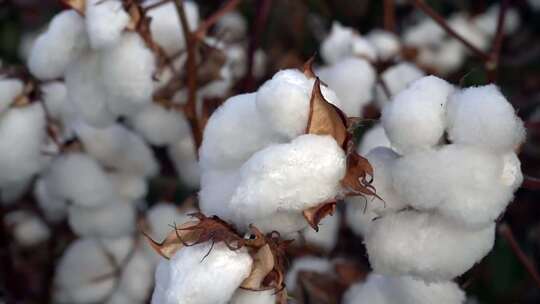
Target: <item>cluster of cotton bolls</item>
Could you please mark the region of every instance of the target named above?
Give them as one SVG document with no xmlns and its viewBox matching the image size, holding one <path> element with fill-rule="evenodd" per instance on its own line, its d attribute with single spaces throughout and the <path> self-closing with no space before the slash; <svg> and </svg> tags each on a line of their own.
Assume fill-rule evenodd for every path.
<svg viewBox="0 0 540 304">
<path fill-rule="evenodd" d="M 450 36 L 432 18 L 424 18 L 416 24 L 406 29 L 403 35 L 404 45 L 415 48 L 419 51 L 416 60 L 420 64 L 434 69 L 441 74 L 449 74 L 456 71 L 464 62 L 469 53 L 465 45 L 456 39 Z M 462 13 L 457 13 L 449 17 L 448 22 L 449 26 L 461 36 L 478 48 L 482 50 L 488 50 L 496 33 L 499 11 L 500 7 L 497 5 L 493 5 L 483 13 L 472 17 Z M 510 7 L 506 12 L 506 16 L 503 29 L 505 34 L 511 34 L 516 31 L 520 24 L 520 17 L 517 11 Z"/>
<path fill-rule="evenodd" d="M 396 303 L 390 289 L 415 288 L 431 303 L 461 303 L 463 298 L 461 291 L 448 282 L 468 270 L 491 250 L 495 235 L 495 221 L 504 211 L 523 179 L 518 158 L 515 153 L 524 139 L 524 127 L 513 108 L 495 85 L 490 85 L 460 89 L 433 75 L 419 79 L 395 96 L 382 112 L 382 128 L 377 125 L 372 139 L 367 139 L 360 148 L 365 151 L 369 146 L 382 145 L 371 150 L 366 156 L 374 168 L 374 186 L 383 201 L 370 201 L 364 211 L 363 201 L 347 204 L 347 221 L 354 231 L 364 236 L 370 262 L 377 275 L 370 276 L 367 282 L 351 290 L 348 296 L 353 304 L 355 298 L 373 297 L 373 303 Z M 403 294 L 400 303 L 424 303 L 409 297 Z M 390 142 L 383 142 L 375 132 L 386 133 Z"/>
</svg>

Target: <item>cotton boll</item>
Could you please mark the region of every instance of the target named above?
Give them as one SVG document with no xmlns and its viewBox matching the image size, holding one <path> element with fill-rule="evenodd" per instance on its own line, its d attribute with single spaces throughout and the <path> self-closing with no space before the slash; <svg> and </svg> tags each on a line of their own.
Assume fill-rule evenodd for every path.
<svg viewBox="0 0 540 304">
<path fill-rule="evenodd" d="M 248 27 L 247 23 L 244 17 L 237 11 L 233 11 L 228 13 L 227 13 L 220 18 L 216 24 L 216 37 L 221 37 L 225 42 L 229 42 L 236 41 L 243 39 L 246 35 Z"/>
<path fill-rule="evenodd" d="M 386 85 L 391 97 L 395 95 L 405 89 L 408 85 L 414 81 L 419 79 L 425 76 L 425 73 L 413 64 L 406 62 L 401 62 L 385 70 L 381 75 L 382 79 Z M 377 85 L 376 89 L 377 103 L 382 109 L 389 99 L 381 85 Z"/>
<path fill-rule="evenodd" d="M 272 304 L 276 303 L 276 298 L 275 291 L 273 290 L 251 291 L 253 290 L 238 289 L 234 294 L 229 303 L 232 304 Z"/>
<path fill-rule="evenodd" d="M 334 215 L 325 217 L 319 224 L 319 231 L 315 231 L 313 228 L 309 227 L 303 230 L 302 233 L 304 237 L 307 244 L 313 245 L 324 250 L 324 251 L 329 252 L 336 246 L 338 239 L 338 235 L 340 226 L 340 222 L 341 216 L 337 211 Z"/>
<path fill-rule="evenodd" d="M 370 31 L 366 37 L 369 42 L 375 47 L 377 55 L 379 59 L 384 61 L 389 60 L 399 54 L 401 47 L 398 37 L 393 33 L 388 31 L 377 29 L 375 29 Z"/>
<path fill-rule="evenodd" d="M 508 186 L 513 190 L 511 191 L 516 191 L 520 187 L 522 183 L 524 178 L 521 169 L 521 164 L 519 159 L 515 153 L 510 153 L 503 156 L 503 160 L 504 164 L 501 179 L 503 185 Z"/>
<path fill-rule="evenodd" d="M 114 1 L 109 0 L 104 2 L 100 0 L 91 0 L 86 2 L 85 18 L 90 44 L 94 49 L 100 49 L 110 47 L 114 45 L 119 40 L 122 33 L 130 21 L 130 17 L 124 9 L 121 1 L 113 0 Z"/>
<path fill-rule="evenodd" d="M 172 160 L 177 173 L 183 183 L 187 186 L 193 188 L 199 188 L 200 184 L 200 168 L 197 158 L 195 145 L 192 136 L 187 136 L 180 140 L 174 144 L 170 145 L 167 149 L 168 156 Z"/>
<path fill-rule="evenodd" d="M 348 226 L 356 235 L 361 236 L 365 236 L 368 232 L 374 220 L 379 217 L 376 213 L 372 211 L 367 208 L 370 202 L 365 200 L 361 197 L 350 197 L 346 199 L 346 208 L 345 219 Z"/>
<path fill-rule="evenodd" d="M 230 67 L 226 65 L 221 67 L 219 72 L 218 79 L 212 81 L 204 86 L 200 87 L 200 88 L 197 92 L 197 97 L 203 100 L 206 98 L 218 98 L 229 95 L 228 93 L 233 85 L 233 76 Z"/>
<path fill-rule="evenodd" d="M 10 104 L 14 102 L 16 97 L 20 95 L 23 91 L 23 84 L 21 80 L 15 79 L 0 79 L 0 113 L 6 111 Z"/>
<path fill-rule="evenodd" d="M 147 16 L 151 18 L 150 29 L 153 38 L 165 51 L 168 55 L 172 55 L 185 48 L 185 41 L 182 28 L 175 8 L 175 4 L 171 2 L 159 6 L 148 11 Z M 193 31 L 197 26 L 199 22 L 199 14 L 197 4 L 191 1 L 187 1 L 183 3 L 187 21 L 190 31 Z M 150 5 L 160 0 L 155 0 L 153 1 L 145 1 L 144 5 Z"/>
<path fill-rule="evenodd" d="M 359 282 L 352 285 L 349 288 L 345 293 L 343 297 L 343 304 L 354 304 L 363 302 L 373 304 L 394 304 L 389 298 L 388 294 L 389 290 L 387 290 L 385 282 L 386 277 L 380 275 L 374 274 L 370 274 L 367 279 L 363 282 Z"/>
<path fill-rule="evenodd" d="M 20 210 L 10 212 L 5 215 L 5 224 L 11 231 L 16 242 L 22 246 L 33 246 L 48 240 L 51 235 L 50 229 L 48 227 L 37 215 L 26 211 Z"/>
<path fill-rule="evenodd" d="M 332 65 L 321 69 L 318 72 L 322 81 L 326 83 L 331 89 L 335 91 L 341 103 L 341 109 L 349 116 L 357 117 L 362 115 L 363 107 L 372 101 L 376 75 L 374 69 L 368 61 L 356 58 L 347 58 Z"/>
<path fill-rule="evenodd" d="M 132 251 L 135 250 L 136 243 L 135 239 L 131 236 L 122 236 L 117 238 L 101 238 L 97 239 L 99 245 L 102 249 L 109 257 L 113 259 L 115 264 L 120 265 L 126 262 L 128 258 L 131 258 Z"/>
<path fill-rule="evenodd" d="M 138 250 L 133 255 L 123 270 L 120 280 L 118 288 L 130 298 L 141 303 L 145 302 L 149 295 L 150 295 L 153 284 L 153 276 L 154 268 L 151 262 L 147 258 L 143 252 Z"/>
<path fill-rule="evenodd" d="M 29 57 L 28 64 L 31 73 L 38 78 L 42 80 L 50 80 L 61 77 L 69 63 L 78 57 L 88 45 L 87 36 L 85 28 L 84 20 L 75 10 L 67 10 L 60 13 L 53 18 L 46 32 L 42 34 L 36 39 Z"/>
<path fill-rule="evenodd" d="M 29 178 L 36 173 L 42 168 L 42 159 L 41 148 L 46 136 L 45 129 L 45 116 L 42 106 L 38 102 L 24 107 L 10 109 L 0 116 L 0 157 L 0 185 L 4 185 L 8 183 L 20 182 Z"/>
<path fill-rule="evenodd" d="M 476 28 L 472 22 L 468 20 L 466 16 L 462 14 L 456 14 L 451 16 L 448 22 L 450 27 L 457 33 L 462 37 L 480 49 L 484 50 L 489 47 L 489 41 L 488 37 Z"/>
<path fill-rule="evenodd" d="M 20 42 L 17 50 L 17 54 L 22 61 L 27 62 L 29 58 L 35 42 L 38 37 L 41 33 L 42 32 L 44 32 L 44 28 L 43 30 L 39 30 L 28 32 L 23 32 L 20 38 Z"/>
<path fill-rule="evenodd" d="M 398 213 L 387 215 L 379 219 L 375 220 L 368 233 L 365 241 L 371 265 L 376 272 L 387 275 L 410 275 L 418 277 L 426 281 L 440 281 L 449 280 L 464 273 L 487 254 L 493 246 L 495 233 L 495 223 L 478 230 L 472 230 L 449 221 L 439 215 L 412 211 L 404 211 Z"/>
<path fill-rule="evenodd" d="M 429 18 L 424 18 L 422 21 L 406 30 L 403 36 L 403 40 L 405 45 L 417 47 L 423 47 L 435 45 L 439 44 L 443 40 L 445 33 L 444 29 L 437 24 L 433 19 Z"/>
<path fill-rule="evenodd" d="M 461 42 L 454 39 L 443 42 L 439 49 L 434 54 L 433 62 L 430 64 L 438 69 L 441 73 L 445 74 L 449 74 L 458 70 L 462 65 L 465 60 L 467 50 Z"/>
<path fill-rule="evenodd" d="M 495 34 L 497 29 L 499 10 L 500 12 L 500 5 L 492 5 L 487 11 L 473 19 L 472 21 L 476 27 L 486 35 L 493 37 Z M 503 30 L 505 34 L 513 34 L 517 29 L 520 25 L 521 22 L 519 13 L 515 8 L 509 7 L 506 11 Z"/>
<path fill-rule="evenodd" d="M 439 143 L 444 133 L 446 125 L 445 116 L 446 105 L 447 99 L 454 89 L 452 85 L 441 79 L 434 76 L 427 76 L 414 82 L 405 90 L 399 93 L 383 110 L 381 119 L 385 130 L 393 146 L 399 151 L 406 153 L 416 150 L 429 148 Z"/>
<path fill-rule="evenodd" d="M 372 45 L 370 41 L 365 38 L 358 35 L 354 35 L 351 41 L 351 55 L 358 57 L 363 58 L 371 62 L 377 61 L 377 52 L 376 48 Z"/>
<path fill-rule="evenodd" d="M 106 174 L 96 161 L 83 154 L 75 153 L 71 153 L 55 159 L 51 165 L 47 174 L 51 187 L 53 193 L 56 193 L 63 198 L 78 206 L 91 208 L 100 206 L 111 202 L 114 197 L 114 191 Z"/>
<path fill-rule="evenodd" d="M 289 290 L 294 290 L 296 287 L 299 272 L 304 271 L 308 271 L 317 272 L 323 274 L 333 270 L 333 265 L 328 259 L 316 257 L 308 256 L 295 259 L 292 264 L 287 273 L 285 280 L 286 285 Z"/>
<path fill-rule="evenodd" d="M 355 35 L 352 29 L 344 26 L 337 22 L 333 22 L 332 27 L 330 33 L 324 40 L 321 44 L 320 50 L 322 57 L 326 63 L 331 64 L 336 62 L 341 59 L 349 56 L 351 52 L 351 41 Z"/>
<path fill-rule="evenodd" d="M 158 203 L 150 208 L 146 215 L 147 219 L 150 229 L 150 231 L 148 232 L 153 239 L 159 242 L 165 239 L 168 233 L 173 229 L 174 225 L 180 225 L 189 221 L 193 219 L 187 214 L 194 212 L 196 210 L 189 209 L 184 212 L 180 212 L 177 207 L 172 204 L 168 203 Z"/>
<path fill-rule="evenodd" d="M 253 262 L 246 249 L 232 251 L 223 243 L 212 244 L 208 242 L 201 244 L 181 249 L 169 260 L 162 260 L 156 272 L 156 286 L 152 298 L 152 303 L 157 304 L 181 303 L 190 304 L 226 304 L 242 282 L 250 273 Z"/>
<path fill-rule="evenodd" d="M 156 66 L 154 55 L 147 47 L 141 37 L 135 33 L 124 33 L 116 46 L 102 53 L 101 67 L 104 86 L 109 96 L 108 105 L 111 111 L 119 115 L 128 115 L 136 112 L 143 108 L 144 105 L 150 103 L 154 87 L 153 76 Z"/>
<path fill-rule="evenodd" d="M 448 135 L 450 140 L 454 143 L 475 145 L 487 148 L 496 152 L 510 152 L 517 148 L 524 140 L 525 136 L 525 131 L 522 120 L 516 115 L 512 106 L 501 93 L 496 85 L 485 85 L 487 86 L 472 87 L 457 92 L 449 98 L 447 118 L 448 122 Z"/>
<path fill-rule="evenodd" d="M 68 221 L 72 230 L 78 235 L 83 237 L 88 236 L 104 237 L 109 238 L 114 238 L 130 234 L 135 230 L 136 213 L 134 205 L 128 202 L 116 200 L 102 206 L 96 207 L 81 207 L 73 205 L 68 208 Z"/>
<path fill-rule="evenodd" d="M 109 111 L 107 103 L 108 97 L 100 78 L 102 73 L 100 63 L 99 53 L 95 52 L 87 52 L 78 59 L 70 64 L 66 70 L 65 79 L 67 90 L 68 100 L 73 103 L 76 110 L 85 122 L 93 126 L 100 127 L 105 127 L 111 125 L 117 117 Z"/>
<path fill-rule="evenodd" d="M 365 155 L 373 149 L 379 147 L 385 147 L 390 148 L 391 144 L 383 128 L 382 124 L 378 123 L 371 128 L 367 131 L 366 131 L 361 140 L 358 146 L 357 151 L 360 155 Z"/>
<path fill-rule="evenodd" d="M 202 212 L 207 215 L 217 215 L 223 219 L 230 220 L 235 217 L 235 213 L 233 209 L 229 207 L 230 201 L 238 185 L 240 178 L 240 172 L 237 170 L 202 170 L 201 175 L 201 190 L 199 193 L 199 205 Z"/>
<path fill-rule="evenodd" d="M 251 155 L 269 144 L 274 142 L 276 136 L 272 134 L 267 125 L 262 120 L 261 116 L 257 110 L 255 102 L 255 93 L 235 96 L 230 98 L 212 114 L 205 128 L 202 145 L 199 151 L 200 155 L 200 162 L 202 170 L 211 169 L 228 169 L 237 168 L 248 159 Z"/>
<path fill-rule="evenodd" d="M 259 219 L 266 219 L 277 212 L 290 212 L 299 214 L 303 210 L 332 199 L 336 197 L 341 188 L 340 181 L 345 174 L 345 156 L 343 151 L 331 136 L 321 136 L 308 134 L 298 137 L 288 144 L 272 145 L 254 154 L 240 169 L 240 182 L 231 200 L 230 207 L 242 219 L 239 224 L 253 223 L 261 229 L 277 230 L 286 233 L 284 227 L 272 226 L 263 228 L 258 225 Z M 302 220 L 299 224 L 305 224 Z"/>
<path fill-rule="evenodd" d="M 47 181 L 43 178 L 39 178 L 36 182 L 34 188 L 34 195 L 36 199 L 39 206 L 42 210 L 46 219 L 53 222 L 58 222 L 64 219 L 66 215 L 67 210 L 67 206 L 65 200 L 51 192 L 52 191 L 48 188 Z"/>
<path fill-rule="evenodd" d="M 152 176 L 156 174 L 159 168 L 152 151 L 147 145 L 139 136 L 120 124 L 115 124 L 109 127 L 101 129 L 94 128 L 80 123 L 77 128 L 77 134 L 82 142 L 87 153 L 99 161 L 106 167 L 113 168 L 120 171 L 125 174 L 145 176 Z"/>
<path fill-rule="evenodd" d="M 159 146 L 171 144 L 179 140 L 184 136 L 188 135 L 190 131 L 190 127 L 184 114 L 178 111 L 165 109 L 164 107 L 151 103 L 135 115 L 129 119 L 134 129 L 150 143 L 153 145 Z"/>
<path fill-rule="evenodd" d="M 110 180 L 113 184 L 119 195 L 124 200 L 133 202 L 144 198 L 148 191 L 148 186 L 145 178 L 140 176 L 127 174 L 117 173 L 112 173 L 108 175 Z"/>
</svg>

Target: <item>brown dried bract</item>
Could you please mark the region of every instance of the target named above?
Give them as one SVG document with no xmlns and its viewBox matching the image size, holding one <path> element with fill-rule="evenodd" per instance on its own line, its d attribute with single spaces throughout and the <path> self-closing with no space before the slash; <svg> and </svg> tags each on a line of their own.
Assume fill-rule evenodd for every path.
<svg viewBox="0 0 540 304">
<path fill-rule="evenodd" d="M 334 201 L 322 203 L 314 207 L 309 208 L 303 211 L 303 215 L 309 224 L 317 233 L 319 229 L 318 226 L 321 220 L 328 215 L 333 215 L 336 209 L 336 203 L 335 199 Z"/>
<path fill-rule="evenodd" d="M 374 188 L 371 184 L 373 177 L 373 168 L 367 159 L 359 155 L 356 151 L 352 151 L 347 156 L 347 171 L 345 176 L 341 182 L 343 187 L 348 191 L 347 195 L 351 196 L 358 195 L 368 195 L 378 197 Z"/>
<path fill-rule="evenodd" d="M 80 15 L 84 16 L 85 12 L 86 4 L 86 0 L 61 0 L 62 4 L 74 10 L 80 14 Z"/>
</svg>

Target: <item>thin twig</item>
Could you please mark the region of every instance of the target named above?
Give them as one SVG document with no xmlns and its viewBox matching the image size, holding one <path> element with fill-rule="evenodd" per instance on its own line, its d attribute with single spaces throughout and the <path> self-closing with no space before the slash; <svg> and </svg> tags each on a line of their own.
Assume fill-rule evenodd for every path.
<svg viewBox="0 0 540 304">
<path fill-rule="evenodd" d="M 524 180 L 521 187 L 525 189 L 532 190 L 540 190 L 540 178 L 533 177 L 525 175 L 524 178 Z"/>
<path fill-rule="evenodd" d="M 385 30 L 391 32 L 395 32 L 396 28 L 395 7 L 395 0 L 384 0 L 384 19 L 383 21 Z"/>
<path fill-rule="evenodd" d="M 162 0 L 157 2 L 156 2 L 149 5 L 143 8 L 143 11 L 146 12 L 147 12 L 158 7 L 163 5 L 172 1 L 173 0 Z"/>
<path fill-rule="evenodd" d="M 236 8 L 240 2 L 240 0 L 229 0 L 225 5 L 201 23 L 197 29 L 194 33 L 194 36 L 200 39 L 204 38 L 208 29 L 218 21 L 222 16 Z"/>
<path fill-rule="evenodd" d="M 540 289 L 540 275 L 534 265 L 528 257 L 523 251 L 520 246 L 516 240 L 514 235 L 509 225 L 503 222 L 498 228 L 498 233 L 507 241 L 511 248 L 513 252 L 537 285 Z"/>
<path fill-rule="evenodd" d="M 499 66 L 500 54 L 504 37 L 504 26 L 506 17 L 506 13 L 509 7 L 509 0 L 503 0 L 499 10 L 497 26 L 496 33 L 493 43 L 490 56 L 491 56 L 491 60 L 486 63 L 486 68 L 488 72 L 488 78 L 490 82 L 496 82 L 497 74 Z"/>
</svg>

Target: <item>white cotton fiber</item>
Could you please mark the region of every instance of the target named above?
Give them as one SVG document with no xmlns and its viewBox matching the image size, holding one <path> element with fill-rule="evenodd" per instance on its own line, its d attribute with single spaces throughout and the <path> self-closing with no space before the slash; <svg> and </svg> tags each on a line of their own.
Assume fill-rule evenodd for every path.
<svg viewBox="0 0 540 304">
<path fill-rule="evenodd" d="M 358 146 L 357 151 L 360 155 L 364 156 L 373 149 L 379 147 L 385 147 L 390 148 L 391 144 L 387 136 L 381 123 L 378 123 L 365 132 Z"/>
<path fill-rule="evenodd" d="M 24 107 L 10 109 L 0 117 L 0 185 L 25 180 L 40 170 L 42 166 L 42 159 L 41 148 L 44 143 L 46 137 L 45 126 L 45 117 L 42 105 L 38 103 L 35 103 Z"/>
<path fill-rule="evenodd" d="M 56 296 L 62 295 L 63 302 L 72 303 L 91 303 L 100 302 L 106 298 L 113 290 L 115 286 L 114 266 L 110 262 L 109 258 L 97 240 L 89 238 L 83 238 L 73 242 L 64 253 L 57 266 L 54 279 L 55 292 Z"/>
<path fill-rule="evenodd" d="M 97 207 L 111 202 L 114 197 L 114 190 L 106 174 L 96 161 L 86 155 L 77 153 L 70 153 L 57 158 L 52 163 L 47 174 L 53 192 L 74 204 L 83 207 Z"/>
<path fill-rule="evenodd" d="M 115 173 L 109 173 L 108 176 L 116 191 L 121 198 L 127 201 L 134 202 L 143 199 L 147 195 L 148 191 L 148 185 L 145 177 L 131 174 Z"/>
<path fill-rule="evenodd" d="M 152 298 L 152 304 L 174 304 L 178 303 L 191 304 L 227 304 L 244 279 L 248 277 L 253 262 L 246 249 L 232 251 L 226 247 L 224 243 L 218 243 L 213 246 L 208 242 L 179 250 L 170 260 L 162 260 L 156 271 L 156 285 Z"/>
<path fill-rule="evenodd" d="M 197 158 L 196 150 L 194 141 L 191 135 L 189 134 L 167 148 L 167 152 L 169 157 L 172 161 L 178 176 L 179 176 L 181 181 L 187 186 L 193 188 L 199 188 L 200 184 L 200 167 Z"/>
<path fill-rule="evenodd" d="M 399 54 L 401 47 L 399 39 L 394 33 L 387 31 L 379 29 L 372 29 L 366 37 L 367 39 L 375 48 L 379 59 L 384 61 L 389 60 Z"/>
<path fill-rule="evenodd" d="M 416 150 L 429 148 L 439 143 L 444 133 L 446 125 L 445 114 L 447 98 L 454 90 L 452 85 L 445 81 L 434 76 L 427 76 L 415 81 L 405 90 L 399 93 L 383 110 L 381 119 L 386 133 L 392 144 L 397 150 L 403 153 L 408 153 Z"/>
<path fill-rule="evenodd" d="M 436 45 L 442 41 L 445 35 L 444 29 L 437 24 L 433 19 L 429 18 L 425 18 L 417 24 L 413 26 L 408 28 L 405 32 L 403 36 L 403 40 L 405 45 L 417 47 L 423 47 Z"/>
<path fill-rule="evenodd" d="M 323 250 L 326 252 L 331 252 L 337 244 L 340 225 L 341 223 L 341 217 L 340 213 L 336 211 L 332 216 L 327 216 L 323 218 L 319 225 L 319 231 L 315 231 L 312 227 L 308 227 L 303 230 L 302 233 L 307 244 L 314 246 Z"/>
<path fill-rule="evenodd" d="M 258 223 L 258 219 L 264 219 L 278 212 L 288 212 L 299 213 L 303 210 L 332 199 L 337 196 L 341 188 L 340 181 L 345 174 L 345 154 L 332 137 L 307 134 L 299 137 L 288 144 L 273 145 L 254 154 L 240 169 L 240 182 L 231 200 L 230 206 L 240 218 L 243 218 L 245 223 Z M 284 231 L 282 227 L 275 227 L 258 227 L 262 229 Z"/>
<path fill-rule="evenodd" d="M 190 128 L 185 115 L 181 112 L 176 110 L 170 109 L 169 110 L 157 104 L 151 103 L 135 115 L 129 118 L 129 120 L 135 130 L 145 138 L 145 140 L 154 145 L 159 146 L 172 144 L 179 140 L 184 136 L 190 135 Z"/>
<path fill-rule="evenodd" d="M 268 125 L 263 122 L 261 116 L 257 110 L 255 102 L 255 93 L 239 95 L 230 98 L 212 114 L 205 128 L 202 145 L 199 151 L 200 155 L 200 163 L 203 170 L 208 169 L 218 169 L 237 168 L 251 156 L 252 154 L 273 142 L 275 137 L 269 129 Z"/>
<path fill-rule="evenodd" d="M 139 136 L 120 124 L 115 124 L 109 127 L 100 129 L 81 124 L 77 128 L 77 134 L 81 141 L 86 152 L 100 162 L 106 167 L 115 169 L 123 173 L 142 176 L 152 176 L 156 174 L 159 168 L 156 160 L 151 149 Z"/>
<path fill-rule="evenodd" d="M 0 188 L 0 204 L 4 204 L 6 206 L 16 203 L 22 196 L 26 194 L 29 187 L 32 181 L 32 177 L 28 177 L 19 181 L 11 182 L 4 184 Z"/>
<path fill-rule="evenodd" d="M 52 192 L 49 188 L 46 181 L 43 177 L 36 180 L 34 187 L 34 196 L 36 199 L 39 206 L 43 212 L 45 218 L 49 221 L 54 222 L 58 222 L 64 219 L 66 215 L 67 211 L 67 205 L 64 199 L 57 195 Z"/>
<path fill-rule="evenodd" d="M 98 127 L 105 127 L 111 125 L 117 117 L 110 112 L 107 103 L 108 97 L 101 81 L 101 67 L 99 54 L 95 52 L 87 52 L 78 59 L 70 64 L 66 70 L 65 81 L 67 89 L 68 100 L 74 104 L 76 110 L 86 123 Z"/>
<path fill-rule="evenodd" d="M 133 204 L 129 202 L 118 200 L 108 202 L 102 206 L 94 207 L 82 207 L 74 205 L 68 207 L 68 221 L 73 231 L 78 235 L 82 237 L 89 237 L 93 236 L 97 237 L 114 238 L 127 235 L 135 231 L 136 212 Z"/>
<path fill-rule="evenodd" d="M 142 38 L 137 33 L 127 33 L 123 34 L 117 45 L 103 53 L 101 62 L 102 74 L 104 86 L 109 96 L 109 107 L 113 113 L 127 115 L 138 112 L 146 104 L 150 103 L 154 87 L 153 76 L 156 66 L 154 55 L 151 50 L 147 48 Z"/>
<path fill-rule="evenodd" d="M 85 28 L 84 20 L 75 10 L 66 10 L 55 16 L 50 23 L 48 29 L 36 39 L 29 57 L 28 64 L 31 73 L 36 77 L 42 80 L 50 80 L 61 77 L 71 61 L 77 58 L 88 45 L 87 36 Z"/>
<path fill-rule="evenodd" d="M 288 270 L 285 280 L 285 284 L 289 290 L 294 290 L 297 285 L 299 272 L 303 271 L 307 271 L 321 273 L 321 275 L 328 272 L 333 271 L 333 266 L 329 259 L 311 256 L 305 256 L 300 258 L 295 259 L 292 264 Z"/>
<path fill-rule="evenodd" d="M 174 228 L 175 225 L 179 226 L 194 219 L 187 215 L 196 211 L 191 209 L 181 212 L 174 204 L 161 202 L 151 207 L 146 214 L 146 218 L 150 229 L 149 234 L 153 239 L 159 242 L 163 240 Z"/>
<path fill-rule="evenodd" d="M 4 223 L 11 232 L 14 239 L 20 246 L 33 246 L 48 240 L 51 236 L 51 232 L 48 226 L 37 215 L 32 212 L 20 210 L 10 212 L 5 215 Z"/>
<path fill-rule="evenodd" d="M 322 81 L 328 85 L 336 94 L 341 102 L 341 109 L 347 116 L 356 117 L 360 117 L 363 111 L 363 107 L 372 101 L 373 97 L 373 89 L 376 77 L 375 70 L 368 61 L 362 59 L 352 57 L 341 60 L 330 66 L 317 70 Z"/>
<path fill-rule="evenodd" d="M 412 82 L 425 76 L 425 73 L 413 64 L 408 62 L 402 62 L 390 67 L 384 71 L 381 75 L 381 77 L 385 84 L 390 94 L 390 98 L 397 94 L 406 88 Z M 389 99 L 385 91 L 379 83 L 376 88 L 377 104 L 382 108 L 387 103 Z"/>
<path fill-rule="evenodd" d="M 202 212 L 207 215 L 217 215 L 221 218 L 227 220 L 232 220 L 234 217 L 235 211 L 229 207 L 230 201 L 238 185 L 240 179 L 238 170 L 234 169 L 232 170 L 202 170 L 201 175 L 201 190 L 199 193 L 199 205 Z"/>
<path fill-rule="evenodd" d="M 232 11 L 222 16 L 217 22 L 215 32 L 217 37 L 222 37 L 224 42 L 230 42 L 237 41 L 241 40 L 246 37 L 246 34 L 248 30 L 248 26 L 247 22 L 240 12 L 236 11 Z"/>
<path fill-rule="evenodd" d="M 59 81 L 52 81 L 54 82 L 49 82 L 40 86 L 43 96 L 43 101 L 45 105 L 48 115 L 52 118 L 57 120 L 61 120 L 64 112 L 64 108 L 66 103 L 67 94 L 67 90 L 65 84 Z"/>
<path fill-rule="evenodd" d="M 514 150 L 524 141 L 525 131 L 522 120 L 516 115 L 513 107 L 501 93 L 497 86 L 493 85 L 487 85 L 485 86 L 473 87 L 462 90 L 452 95 L 449 100 L 447 117 L 448 123 L 448 134 L 449 138 L 453 143 L 466 144 L 481 146 L 496 152 L 510 152 Z"/>
<path fill-rule="evenodd" d="M 478 48 L 484 50 L 488 49 L 490 46 L 490 39 L 476 27 L 475 27 L 474 23 L 470 21 L 468 17 L 461 13 L 457 13 L 450 17 L 448 21 L 450 27 L 457 33 L 462 37 Z"/>
<path fill-rule="evenodd" d="M 351 56 L 362 58 L 370 62 L 373 62 L 377 60 L 377 51 L 375 47 L 371 43 L 371 42 L 364 37 L 359 36 L 361 35 L 356 34 L 350 42 L 351 44 Z"/>
<path fill-rule="evenodd" d="M 379 217 L 376 213 L 368 209 L 368 207 L 371 202 L 361 197 L 350 197 L 346 199 L 346 208 L 345 219 L 348 226 L 353 232 L 359 236 L 365 236 L 368 232 L 374 220 Z"/>
<path fill-rule="evenodd" d="M 365 240 L 371 266 L 378 273 L 389 275 L 410 275 L 418 277 L 426 281 L 442 281 L 449 280 L 464 273 L 483 258 L 492 248 L 495 235 L 495 224 L 476 230 L 466 228 L 435 214 L 424 213 L 413 211 L 404 211 L 388 215 L 374 221 Z"/>
<path fill-rule="evenodd" d="M 18 97 L 23 91 L 23 84 L 21 80 L 15 79 L 4 79 L 0 78 L 0 113 L 6 111 L 10 104 L 14 102 L 16 97 Z"/>
<path fill-rule="evenodd" d="M 321 55 L 325 62 L 331 64 L 336 62 L 340 59 L 344 58 L 350 55 L 351 50 L 351 46 L 350 44 L 354 33 L 352 29 L 344 26 L 337 22 L 333 22 L 331 30 L 329 34 L 321 44 L 320 49 Z"/>
<path fill-rule="evenodd" d="M 498 18 L 500 9 L 500 5 L 497 4 L 493 5 L 481 15 L 475 17 L 472 21 L 476 27 L 486 35 L 493 37 L 496 33 L 498 22 Z M 508 7 L 506 11 L 504 26 L 504 32 L 506 35 L 513 34 L 519 27 L 521 22 L 519 13 L 516 9 L 512 7 Z"/>
<path fill-rule="evenodd" d="M 350 286 L 344 294 L 342 302 L 344 304 L 355 304 L 364 302 L 371 304 L 398 304 L 391 301 L 389 294 L 388 296 L 389 291 L 386 285 L 386 278 L 387 277 L 375 274 L 370 274 L 365 281 L 359 282 L 354 284 Z"/>
<path fill-rule="evenodd" d="M 124 10 L 122 1 L 116 0 L 109 0 L 105 1 L 99 0 L 90 0 L 86 2 L 85 18 L 87 30 L 91 47 L 95 49 L 100 49 L 110 47 L 114 45 L 119 40 L 122 33 L 130 21 L 130 17 L 126 11 Z"/>
<path fill-rule="evenodd" d="M 255 291 L 243 289 L 238 289 L 234 294 L 229 303 L 232 304 L 276 304 L 276 299 L 275 290 L 271 289 L 269 290 Z"/>
<path fill-rule="evenodd" d="M 154 268 L 150 260 L 145 255 L 141 249 L 135 251 L 124 268 L 121 275 L 118 289 L 125 293 L 129 298 L 134 300 L 134 302 L 145 302 L 149 296 L 154 283 L 153 277 L 154 273 Z"/>
<path fill-rule="evenodd" d="M 515 153 L 509 153 L 503 156 L 503 162 L 504 162 L 502 175 L 501 177 L 501 181 L 503 185 L 511 187 L 512 191 L 516 191 L 520 187 L 522 183 L 524 178 L 521 169 L 521 164 L 519 159 Z"/>
<path fill-rule="evenodd" d="M 176 11 L 174 3 L 170 2 L 171 3 L 166 3 L 148 11 L 147 16 L 151 18 L 150 28 L 153 39 L 165 50 L 168 55 L 172 55 L 185 48 L 185 39 L 178 15 Z M 190 31 L 195 30 L 199 22 L 199 14 L 197 4 L 191 1 L 184 1 L 184 7 Z M 145 1 L 145 4 L 152 5 L 150 4 L 160 1 L 158 0 L 154 0 L 152 1 Z"/>
</svg>

